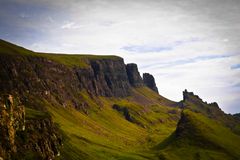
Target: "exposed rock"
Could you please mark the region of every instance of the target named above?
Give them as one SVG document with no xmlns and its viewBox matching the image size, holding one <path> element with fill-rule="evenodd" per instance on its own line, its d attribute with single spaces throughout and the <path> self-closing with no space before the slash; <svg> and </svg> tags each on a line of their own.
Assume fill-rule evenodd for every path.
<svg viewBox="0 0 240 160">
<path fill-rule="evenodd" d="M 16 56 L 6 55 L 0 55 L 0 91 L 3 93 L 13 93 L 17 92 L 21 97 L 23 103 L 29 94 L 38 97 L 42 97 L 49 99 L 53 96 L 61 105 L 67 102 L 71 102 L 77 104 L 77 106 L 81 106 L 79 99 L 79 92 L 86 90 L 91 95 L 113 97 L 111 96 L 122 97 L 130 96 L 130 83 L 129 83 L 125 65 L 122 58 L 108 59 L 98 59 L 86 60 L 90 67 L 69 67 L 42 57 L 26 56 L 14 55 Z"/>
<path fill-rule="evenodd" d="M 145 85 L 154 91 L 158 93 L 158 89 L 156 85 L 154 77 L 150 74 L 148 73 L 144 73 L 143 76 L 143 80 Z"/>
<path fill-rule="evenodd" d="M 128 77 L 128 79 L 130 83 L 133 87 L 139 87 L 144 85 L 143 82 L 143 81 L 138 70 L 137 64 L 131 63 L 126 65 L 126 69 Z"/>
<path fill-rule="evenodd" d="M 16 135 L 16 131 L 20 130 L 23 131 L 25 130 L 25 111 L 24 106 L 18 104 L 17 100 L 14 105 L 13 95 L 5 95 L 1 97 L 0 101 L 0 156 L 5 157 L 7 156 L 5 155 L 11 155 L 11 153 L 16 153 L 17 150 L 15 140 Z"/>
<path fill-rule="evenodd" d="M 192 92 L 188 92 L 186 88 L 183 92 L 183 102 L 189 102 L 196 104 L 196 105 L 204 107 L 203 104 L 204 106 L 205 102 L 203 102 L 201 98 L 197 95 L 193 95 L 195 94 Z M 182 107 L 186 107 L 186 104 L 188 103 L 185 103 L 185 106 Z"/>
<path fill-rule="evenodd" d="M 123 114 L 123 115 L 125 118 L 127 120 L 131 122 L 135 121 L 134 120 L 131 116 L 127 107 L 123 107 L 116 104 L 114 104 L 112 108 Z"/>
<path fill-rule="evenodd" d="M 90 93 L 97 95 L 110 97 L 113 96 L 120 97 L 124 97 L 130 95 L 130 84 L 129 84 L 127 75 L 124 62 L 123 63 L 123 59 L 119 58 L 120 59 L 114 59 L 90 60 L 89 62 L 91 67 L 87 68 L 75 68 L 80 84 L 81 87 L 84 88 Z"/>
<path fill-rule="evenodd" d="M 1 96 L 0 103 L 0 156 L 4 159 L 24 159 L 27 157 L 31 159 L 52 159 L 59 154 L 59 147 L 61 146 L 62 140 L 57 130 L 58 130 L 49 117 L 42 119 L 41 118 L 35 119 L 25 119 L 25 108 L 16 97 L 15 100 L 12 95 L 5 95 Z M 28 152 L 31 156 L 27 155 Z"/>
<path fill-rule="evenodd" d="M 28 143 L 24 142 L 25 141 L 20 142 L 21 146 L 19 144 L 19 149 L 18 153 L 22 154 L 23 156 L 25 151 L 31 151 L 36 157 L 40 157 L 42 159 L 49 159 L 47 160 L 53 159 L 57 156 L 60 155 L 60 148 L 62 144 L 62 137 L 59 133 L 58 129 L 52 121 L 51 119 L 47 118 L 43 119 L 37 119 L 27 120 L 26 123 L 26 132 L 19 132 L 19 136 L 26 141 L 28 141 Z"/>
<path fill-rule="evenodd" d="M 202 100 L 198 95 L 194 95 L 194 93 L 192 92 L 188 92 L 186 88 L 183 92 L 183 101 L 190 100 L 190 101 L 193 100 L 198 100 L 202 102 Z"/>
</svg>

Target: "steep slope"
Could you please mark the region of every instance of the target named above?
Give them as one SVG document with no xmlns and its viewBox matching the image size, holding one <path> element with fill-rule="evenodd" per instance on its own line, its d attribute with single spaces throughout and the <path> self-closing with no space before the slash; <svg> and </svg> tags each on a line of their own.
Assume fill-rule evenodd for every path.
<svg viewBox="0 0 240 160">
<path fill-rule="evenodd" d="M 222 123 L 222 124 L 231 129 L 235 133 L 240 135 L 240 120 L 235 118 L 231 115 L 230 114 L 226 114 L 221 110 L 216 102 L 211 103 L 203 102 L 204 101 L 192 92 L 188 92 L 186 89 L 183 93 L 183 100 L 181 103 L 182 108 L 187 109 L 189 109 L 195 112 L 199 112 L 212 119 Z"/>
<path fill-rule="evenodd" d="M 92 108 L 88 110 L 88 115 L 79 112 L 70 106 L 65 108 L 58 106 L 47 104 L 49 112 L 52 114 L 54 121 L 58 123 L 67 136 L 67 141 L 65 141 L 62 152 L 62 158 L 81 159 L 155 159 L 157 158 L 150 148 L 160 141 L 161 141 L 171 134 L 175 129 L 175 127 L 179 118 L 179 113 L 178 109 L 166 107 L 157 104 L 144 106 L 132 101 L 131 102 L 131 97 L 125 99 L 105 98 L 98 99 L 97 97 L 90 99 L 86 96 L 85 102 L 88 102 Z M 125 109 L 131 119 L 127 119 L 124 113 L 114 108 L 115 105 Z M 97 103 L 102 102 L 102 106 L 100 109 Z M 75 154 L 80 153 L 82 154 Z"/>
<path fill-rule="evenodd" d="M 200 113 L 196 113 L 187 109 L 182 112 L 181 118 L 178 124 L 175 132 L 167 139 L 163 143 L 159 144 L 156 148 L 160 150 L 160 154 L 159 155 L 160 159 L 182 159 L 183 156 L 187 160 L 199 159 L 224 160 L 236 159 L 236 160 L 240 158 L 240 136 L 237 135 L 231 132 L 231 130 L 223 126 L 218 122 L 207 117 Z"/>
<path fill-rule="evenodd" d="M 129 79 L 130 84 L 135 87 L 138 87 L 143 86 L 143 79 L 141 77 L 139 72 L 138 71 L 137 65 L 133 63 L 129 64 L 127 64 L 126 67 L 127 74 Z"/>
</svg>

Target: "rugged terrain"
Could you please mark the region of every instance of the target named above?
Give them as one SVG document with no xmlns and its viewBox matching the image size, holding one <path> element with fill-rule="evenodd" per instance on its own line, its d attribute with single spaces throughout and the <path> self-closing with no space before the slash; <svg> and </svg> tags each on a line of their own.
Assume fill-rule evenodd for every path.
<svg viewBox="0 0 240 160">
<path fill-rule="evenodd" d="M 0 117 L 0 159 L 88 159 L 92 160 L 107 159 L 123 160 L 128 159 L 134 160 L 149 159 L 155 160 L 168 159 L 240 159 L 240 117 L 226 114 L 218 107 L 217 103 L 205 103 L 196 95 L 186 90 L 183 93 L 183 100 L 179 102 L 174 102 L 159 95 L 153 76 L 145 72 L 142 79 L 136 64 L 124 64 L 122 57 L 112 56 L 75 55 L 39 53 L 28 50 L 0 39 Z"/>
</svg>

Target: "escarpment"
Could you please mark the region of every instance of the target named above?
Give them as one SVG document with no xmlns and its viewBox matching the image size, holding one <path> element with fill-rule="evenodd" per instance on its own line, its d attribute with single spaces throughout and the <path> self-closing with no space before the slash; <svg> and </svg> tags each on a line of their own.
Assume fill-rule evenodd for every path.
<svg viewBox="0 0 240 160">
<path fill-rule="evenodd" d="M 71 93 L 76 93 L 80 90 L 84 89 L 88 91 L 90 94 L 100 96 L 114 96 L 118 97 L 128 96 L 130 93 L 130 86 L 126 72 L 125 65 L 122 59 L 120 58 L 112 60 L 111 59 L 95 60 L 85 60 L 90 66 L 81 68 L 76 66 L 70 67 L 64 65 L 48 59 L 41 57 L 37 57 L 31 56 L 27 57 L 19 56 L 1 56 L 0 62 L 0 72 L 1 80 L 0 89 L 3 91 L 19 91 L 24 92 L 28 91 L 37 94 L 43 94 L 47 91 L 63 96 L 59 99 L 67 99 L 74 95 Z"/>
<path fill-rule="evenodd" d="M 7 55 L 1 55 L 0 62 L 0 90 L 4 93 L 12 93 L 16 92 L 22 95 L 27 95 L 30 93 L 33 95 L 46 98 L 53 96 L 60 104 L 64 104 L 66 101 L 70 101 L 75 104 L 77 108 L 82 105 L 78 103 L 79 91 L 85 90 L 92 96 L 121 97 L 125 97 L 131 95 L 131 87 L 137 87 L 144 86 L 143 81 L 139 73 L 136 65 L 130 64 L 126 68 L 122 58 L 108 59 L 86 59 L 85 61 L 88 66 L 84 67 L 72 66 L 70 67 L 52 60 L 42 57 L 35 56 Z M 151 85 L 156 82 L 150 81 Z M 153 86 L 149 86 L 147 82 L 146 84 L 150 88 Z"/>
<path fill-rule="evenodd" d="M 158 93 L 158 89 L 156 85 L 154 77 L 150 74 L 148 73 L 144 73 L 143 76 L 143 80 L 144 84 L 154 91 Z"/>
<path fill-rule="evenodd" d="M 128 77 L 126 73 L 125 65 L 122 58 L 118 58 L 118 59 L 111 60 L 113 59 L 97 60 L 89 60 L 89 65 L 91 65 L 87 68 L 74 68 L 75 71 L 79 81 L 80 88 L 82 88 L 86 89 L 90 93 L 97 95 L 111 97 L 111 96 L 120 97 L 124 97 L 130 95 L 130 85 L 128 81 Z"/>
<path fill-rule="evenodd" d="M 134 87 L 139 87 L 144 85 L 143 82 L 143 81 L 138 70 L 138 68 L 136 64 L 132 63 L 126 65 L 126 69 L 128 77 L 130 84 Z"/>
</svg>

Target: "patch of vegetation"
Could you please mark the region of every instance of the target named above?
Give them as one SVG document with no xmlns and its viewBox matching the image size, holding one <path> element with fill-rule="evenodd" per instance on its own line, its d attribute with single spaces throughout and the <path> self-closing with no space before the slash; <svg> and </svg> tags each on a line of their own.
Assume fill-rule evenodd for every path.
<svg viewBox="0 0 240 160">
<path fill-rule="evenodd" d="M 57 62 L 61 64 L 63 64 L 70 67 L 75 66 L 83 68 L 89 67 L 88 60 L 100 60 L 109 59 L 116 60 L 120 59 L 120 57 L 111 55 L 96 55 L 74 54 L 52 54 L 42 53 L 38 53 L 38 56 L 44 57 Z"/>
<path fill-rule="evenodd" d="M 50 117 L 49 113 L 41 111 L 36 110 L 31 108 L 25 107 L 26 119 L 42 119 Z"/>
<path fill-rule="evenodd" d="M 36 54 L 32 51 L 28 50 L 24 48 L 11 43 L 5 41 L 0 39 L 0 54 L 13 55 L 32 55 Z"/>
</svg>

